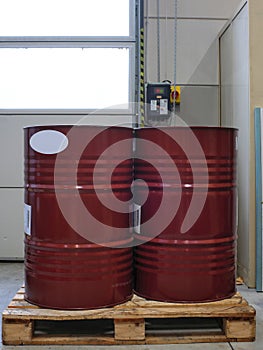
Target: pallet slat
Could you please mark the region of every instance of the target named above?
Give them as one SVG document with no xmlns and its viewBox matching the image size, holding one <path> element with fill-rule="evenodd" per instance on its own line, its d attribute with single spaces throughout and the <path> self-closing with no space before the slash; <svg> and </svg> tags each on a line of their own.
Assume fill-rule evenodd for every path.
<svg viewBox="0 0 263 350">
<path fill-rule="evenodd" d="M 7 345 L 16 345 L 20 344 L 31 345 L 53 345 L 58 344 L 71 345 L 76 344 L 80 345 L 143 344 L 168 344 L 202 342 L 217 342 L 254 341 L 256 328 L 255 309 L 238 293 L 231 298 L 220 301 L 208 303 L 184 304 L 149 301 L 135 295 L 132 300 L 114 307 L 91 310 L 74 311 L 46 309 L 38 307 L 29 303 L 24 300 L 24 288 L 21 288 L 15 296 L 7 308 L 2 314 L 3 343 Z M 211 320 L 218 319 L 223 326 L 218 330 L 209 329 L 205 324 L 203 329 L 198 330 L 169 328 L 169 326 L 160 326 L 160 329 L 149 329 L 149 320 L 156 320 L 161 323 L 161 320 L 174 322 L 177 320 L 182 326 L 182 320 L 188 322 L 195 320 Z M 36 333 L 36 325 L 40 322 L 58 322 L 64 334 L 52 334 L 52 326 L 43 332 Z M 65 329 L 67 323 L 82 322 L 85 333 L 75 335 Z M 95 334 L 88 334 L 91 327 L 83 322 L 98 322 Z M 112 324 L 111 331 L 107 329 L 104 333 L 101 324 L 106 320 Z"/>
</svg>

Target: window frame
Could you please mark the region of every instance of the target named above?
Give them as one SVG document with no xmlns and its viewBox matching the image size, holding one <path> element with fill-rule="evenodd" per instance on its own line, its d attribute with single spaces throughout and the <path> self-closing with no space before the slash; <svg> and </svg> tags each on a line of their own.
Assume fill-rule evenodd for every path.
<svg viewBox="0 0 263 350">
<path fill-rule="evenodd" d="M 0 108 L 0 115 L 5 114 L 24 114 L 28 115 L 33 114 L 51 114 L 58 115 L 62 114 L 75 115 L 92 114 L 129 115 L 135 113 L 134 106 L 136 95 L 136 41 L 136 14 L 137 0 L 129 0 L 129 36 L 0 36 L 0 48 L 24 48 L 87 48 L 124 48 L 129 50 L 129 85 L 128 90 L 129 99 L 127 109 L 107 109 L 97 110 L 92 108 L 82 109 L 62 109 L 64 108 L 54 109 L 45 108 L 37 109 L 30 108 L 26 109 L 22 108 L 6 109 Z"/>
</svg>

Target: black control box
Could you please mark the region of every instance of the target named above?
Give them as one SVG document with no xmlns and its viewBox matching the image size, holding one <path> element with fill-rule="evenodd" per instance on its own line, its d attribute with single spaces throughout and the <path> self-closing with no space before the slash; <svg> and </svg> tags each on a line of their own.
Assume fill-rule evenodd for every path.
<svg viewBox="0 0 263 350">
<path fill-rule="evenodd" d="M 159 118 L 157 119 L 169 117 L 170 116 L 171 106 L 170 97 L 171 91 L 171 87 L 169 83 L 148 83 L 146 86 L 146 110 L 147 118 L 150 119 Z"/>
</svg>

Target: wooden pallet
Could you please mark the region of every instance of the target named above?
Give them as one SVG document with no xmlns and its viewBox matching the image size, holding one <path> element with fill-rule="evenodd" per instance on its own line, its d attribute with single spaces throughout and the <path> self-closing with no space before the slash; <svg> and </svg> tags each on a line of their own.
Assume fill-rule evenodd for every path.
<svg viewBox="0 0 263 350">
<path fill-rule="evenodd" d="M 186 304 L 179 304 L 149 301 L 135 295 L 131 301 L 114 307 L 94 310 L 71 311 L 44 309 L 30 304 L 24 300 L 24 288 L 21 288 L 2 315 L 2 323 L 3 343 L 7 345 L 16 345 L 23 344 L 32 345 L 36 344 L 41 345 L 78 345 L 149 344 L 203 343 L 219 342 L 254 341 L 256 325 L 255 316 L 255 309 L 238 293 L 232 298 L 210 303 Z"/>
</svg>

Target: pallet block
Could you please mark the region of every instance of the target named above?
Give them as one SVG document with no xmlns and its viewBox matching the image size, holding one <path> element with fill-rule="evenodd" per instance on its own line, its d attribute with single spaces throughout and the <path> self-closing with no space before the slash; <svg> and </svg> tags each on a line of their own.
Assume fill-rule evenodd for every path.
<svg viewBox="0 0 263 350">
<path fill-rule="evenodd" d="M 33 345 L 99 345 L 134 344 L 166 344 L 189 343 L 235 342 L 240 341 L 250 342 L 255 340 L 256 327 L 255 310 L 238 292 L 231 298 L 220 301 L 208 303 L 185 304 L 150 301 L 134 295 L 132 300 L 118 306 L 93 310 L 70 311 L 47 309 L 41 308 L 24 301 L 24 288 L 21 288 L 2 315 L 2 324 L 3 344 L 8 345 L 18 345 L 22 344 Z M 217 325 L 216 330 L 213 324 Z"/>
</svg>

